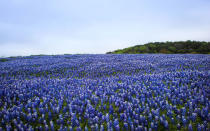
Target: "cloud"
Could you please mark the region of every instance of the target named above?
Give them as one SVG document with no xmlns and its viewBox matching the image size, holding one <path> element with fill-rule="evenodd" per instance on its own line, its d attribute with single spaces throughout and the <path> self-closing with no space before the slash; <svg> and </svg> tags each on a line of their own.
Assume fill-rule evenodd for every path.
<svg viewBox="0 0 210 131">
<path fill-rule="evenodd" d="M 0 48 L 4 50 L 0 52 L 0 56 L 18 55 L 43 54 L 81 53 L 103 53 L 116 49 L 128 47 L 133 45 L 146 43 L 151 41 L 182 40 L 203 40 L 210 41 L 208 34 L 210 34 L 210 10 L 209 8 L 210 2 L 203 0 L 199 1 L 195 0 L 186 0 L 168 1 L 162 0 L 158 1 L 154 0 L 149 1 L 147 0 L 133 0 L 129 1 L 123 0 L 118 0 L 114 1 L 110 0 L 103 0 L 99 1 L 95 0 L 86 1 L 78 0 L 79 1 L 67 0 L 60 1 L 54 0 L 39 0 L 35 1 L 19 0 L 12 0 L 8 1 L 0 1 Z"/>
</svg>

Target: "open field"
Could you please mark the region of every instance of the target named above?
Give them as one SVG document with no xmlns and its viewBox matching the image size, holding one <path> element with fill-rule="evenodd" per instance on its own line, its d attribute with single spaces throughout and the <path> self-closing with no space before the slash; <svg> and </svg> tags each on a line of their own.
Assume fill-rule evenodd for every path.
<svg viewBox="0 0 210 131">
<path fill-rule="evenodd" d="M 209 110 L 210 106 L 210 55 L 183 55 L 179 54 L 175 55 L 152 54 L 144 55 L 113 55 L 68 55 L 15 57 L 0 59 L 0 130 L 53 130 L 102 130 L 135 130 L 137 131 L 146 130 L 210 130 L 210 114 Z"/>
</svg>

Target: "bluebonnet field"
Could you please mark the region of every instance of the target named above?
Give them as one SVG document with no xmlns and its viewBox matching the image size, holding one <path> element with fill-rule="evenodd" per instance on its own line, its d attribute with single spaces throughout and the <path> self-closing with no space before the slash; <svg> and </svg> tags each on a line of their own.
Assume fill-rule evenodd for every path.
<svg viewBox="0 0 210 131">
<path fill-rule="evenodd" d="M 35 56 L 8 58 L 0 63 L 0 130 L 70 130 L 111 130 L 135 130 L 139 131 L 144 130 L 210 130 L 210 115 L 209 111 L 210 105 L 210 55 L 57 55 L 55 56 Z"/>
</svg>

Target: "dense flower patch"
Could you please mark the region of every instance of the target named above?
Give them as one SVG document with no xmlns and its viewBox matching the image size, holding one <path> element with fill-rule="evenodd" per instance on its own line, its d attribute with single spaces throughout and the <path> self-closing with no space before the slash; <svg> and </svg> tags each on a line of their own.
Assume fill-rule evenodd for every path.
<svg viewBox="0 0 210 131">
<path fill-rule="evenodd" d="M 145 130 L 210 130 L 210 112 L 209 114 L 210 103 L 209 99 L 210 95 L 210 55 L 64 55 L 60 56 L 31 56 L 25 57 L 9 58 L 5 61 L 0 62 L 0 131 L 3 130 L 67 130 L 111 130 L 136 130 L 138 131 Z"/>
</svg>

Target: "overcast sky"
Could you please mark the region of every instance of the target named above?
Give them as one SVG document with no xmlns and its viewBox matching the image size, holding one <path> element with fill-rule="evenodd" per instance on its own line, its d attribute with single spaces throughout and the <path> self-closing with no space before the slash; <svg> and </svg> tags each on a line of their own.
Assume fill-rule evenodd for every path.
<svg viewBox="0 0 210 131">
<path fill-rule="evenodd" d="M 148 42 L 161 41 L 193 40 L 210 41 L 210 0 L 0 0 L 0 56 L 11 56 L 24 55 L 39 54 L 90 53 L 105 53 L 116 49 L 123 48 L 139 44 L 143 44 Z"/>
</svg>

